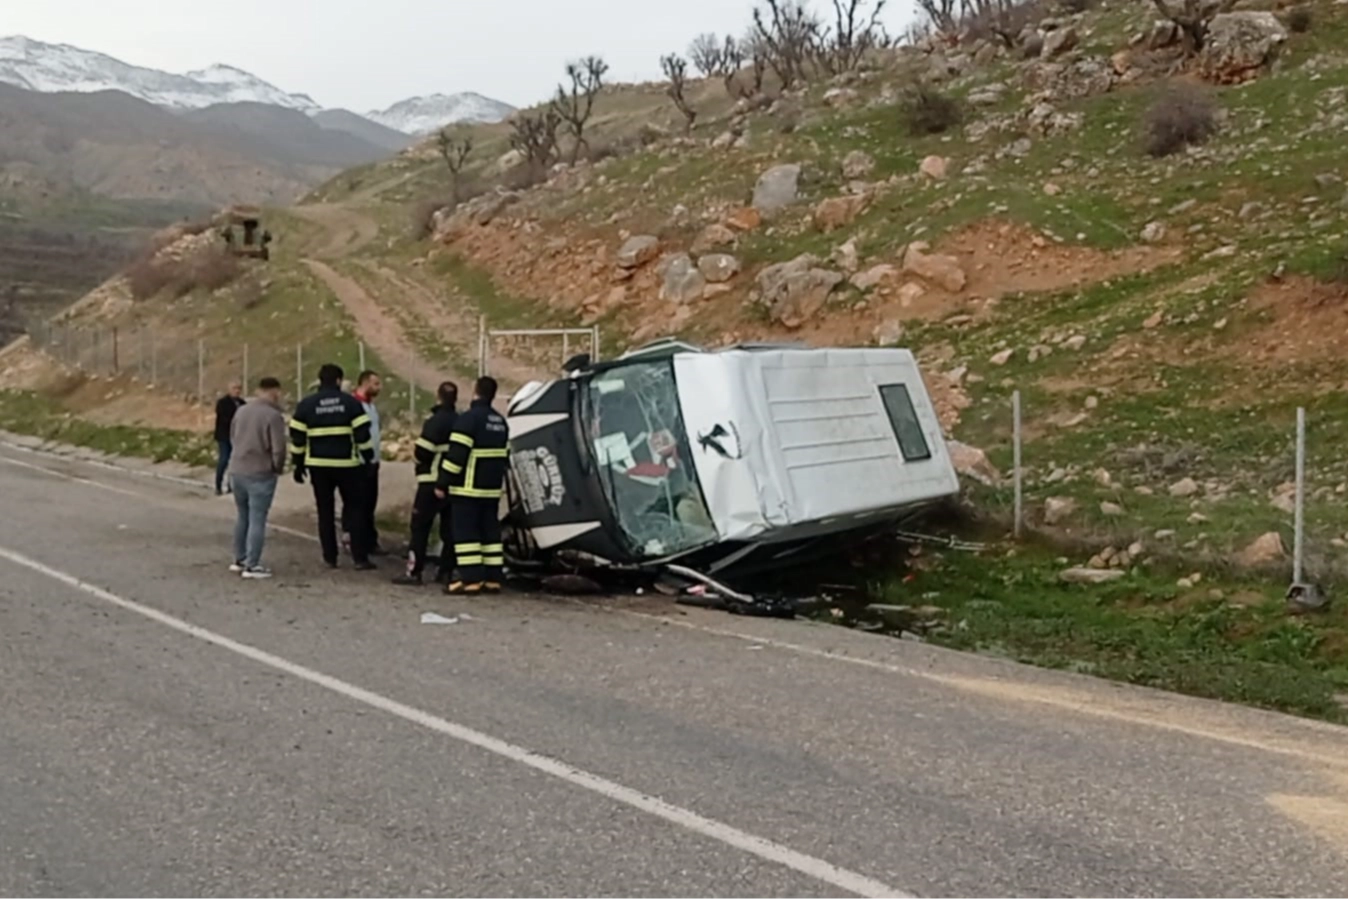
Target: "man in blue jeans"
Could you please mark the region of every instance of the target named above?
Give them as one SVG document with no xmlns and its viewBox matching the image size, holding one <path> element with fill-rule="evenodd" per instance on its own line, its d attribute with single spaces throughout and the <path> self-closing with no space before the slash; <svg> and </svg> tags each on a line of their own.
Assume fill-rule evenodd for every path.
<svg viewBox="0 0 1348 899">
<path fill-rule="evenodd" d="M 233 451 L 229 465 L 237 511 L 234 539 L 233 561 L 229 571 L 240 573 L 244 579 L 266 579 L 273 575 L 261 562 L 269 512 L 275 495 L 278 479 L 283 472 L 289 445 L 286 420 L 281 408 L 281 385 L 277 379 L 269 377 L 260 380 L 257 395 L 233 415 L 230 436 Z"/>
<path fill-rule="evenodd" d="M 219 450 L 215 478 L 215 492 L 217 496 L 221 495 L 227 486 L 225 478 L 230 464 L 232 448 L 231 427 L 234 416 L 245 402 L 242 398 L 242 383 L 232 382 L 229 386 L 227 394 L 219 399 L 216 405 L 214 436 Z"/>
</svg>

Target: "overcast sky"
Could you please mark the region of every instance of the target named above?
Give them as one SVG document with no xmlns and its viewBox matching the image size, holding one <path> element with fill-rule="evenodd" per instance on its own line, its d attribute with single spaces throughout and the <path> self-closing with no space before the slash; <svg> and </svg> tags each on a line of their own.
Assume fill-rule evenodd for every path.
<svg viewBox="0 0 1348 899">
<path fill-rule="evenodd" d="M 5 32 L 104 52 L 130 63 L 181 73 L 221 61 L 247 70 L 290 92 L 310 94 L 319 104 L 365 112 L 413 95 L 475 91 L 520 106 L 540 101 L 550 93 L 567 60 L 598 52 L 611 64 L 610 81 L 646 80 L 658 76 L 660 54 L 685 50 L 692 36 L 703 31 L 743 31 L 755 0 L 217 0 L 8 0 L 0 22 Z M 911 20 L 912 0 L 891 0 L 884 17 L 891 32 L 898 33 Z M 830 9 L 829 0 L 811 0 L 818 10 Z"/>
</svg>

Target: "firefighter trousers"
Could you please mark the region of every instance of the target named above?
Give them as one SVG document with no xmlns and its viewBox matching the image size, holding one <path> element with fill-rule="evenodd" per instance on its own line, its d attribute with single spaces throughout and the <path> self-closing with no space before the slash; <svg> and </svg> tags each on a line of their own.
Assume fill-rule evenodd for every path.
<svg viewBox="0 0 1348 899">
<path fill-rule="evenodd" d="M 458 579 L 467 585 L 496 584 L 502 583 L 504 562 L 499 499 L 486 499 L 455 496 L 449 500 L 455 551 L 458 565 Z"/>
<path fill-rule="evenodd" d="M 330 565 L 337 564 L 339 551 L 337 532 L 336 495 L 340 494 L 343 506 L 356 514 L 362 500 L 364 473 L 358 468 L 337 468 L 315 467 L 308 470 L 317 508 L 318 532 L 324 560 Z M 363 529 L 358 528 L 352 534 L 352 557 L 358 564 L 368 561 L 368 547 Z"/>
<path fill-rule="evenodd" d="M 418 485 L 412 509 L 410 529 L 409 574 L 419 576 L 424 572 L 428 559 L 428 548 L 433 527 L 438 519 L 440 538 L 444 544 L 438 564 L 441 577 L 448 577 L 454 567 L 455 561 L 450 505 L 448 500 L 441 500 L 436 496 L 434 484 L 423 483 Z"/>
</svg>

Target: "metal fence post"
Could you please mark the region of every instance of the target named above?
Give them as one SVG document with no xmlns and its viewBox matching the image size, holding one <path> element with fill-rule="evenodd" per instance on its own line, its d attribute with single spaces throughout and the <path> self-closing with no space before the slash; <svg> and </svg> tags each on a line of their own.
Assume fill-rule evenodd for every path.
<svg viewBox="0 0 1348 899">
<path fill-rule="evenodd" d="M 417 389 L 414 382 L 409 381 L 409 405 L 412 423 L 415 426 L 417 419 L 417 396 L 416 398 Z"/>
<path fill-rule="evenodd" d="M 600 330 L 598 324 L 592 326 L 593 337 L 592 335 L 592 362 L 600 362 Z"/>
<path fill-rule="evenodd" d="M 1012 395 L 1013 427 L 1013 468 L 1014 490 L 1014 535 L 1018 540 L 1022 534 L 1023 524 L 1023 484 L 1022 461 L 1022 418 L 1021 395 L 1020 390 L 1015 390 Z"/>
<path fill-rule="evenodd" d="M 296 393 L 295 397 L 297 402 L 304 396 L 303 379 L 303 361 L 302 344 L 297 344 L 296 349 Z"/>
<path fill-rule="evenodd" d="M 479 368 L 478 375 L 483 377 L 486 373 L 486 354 L 487 348 L 486 319 L 486 315 L 480 315 L 479 322 Z"/>
<path fill-rule="evenodd" d="M 562 336 L 562 362 L 564 366 L 570 357 L 569 348 L 569 334 L 564 333 Z"/>
<path fill-rule="evenodd" d="M 359 364 L 358 371 L 366 371 L 366 351 L 364 341 L 358 341 L 358 362 Z"/>
<path fill-rule="evenodd" d="M 1302 582 L 1304 570 L 1304 522 L 1305 488 L 1306 420 L 1304 407 L 1298 407 L 1296 421 L 1296 448 L 1295 501 L 1294 520 L 1293 583 L 1298 584 Z"/>
<path fill-rule="evenodd" d="M 199 403 L 204 407 L 206 403 L 205 392 L 205 354 L 204 339 L 198 339 L 198 387 L 197 394 Z"/>
</svg>

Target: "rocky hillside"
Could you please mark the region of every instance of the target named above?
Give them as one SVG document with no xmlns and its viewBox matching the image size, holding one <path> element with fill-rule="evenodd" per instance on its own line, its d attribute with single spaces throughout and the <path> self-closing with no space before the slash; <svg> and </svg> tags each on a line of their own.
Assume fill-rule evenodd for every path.
<svg viewBox="0 0 1348 899">
<path fill-rule="evenodd" d="M 611 347 L 673 332 L 710 342 L 787 336 L 817 343 L 903 343 L 922 354 L 950 433 L 1007 467 L 1011 390 L 1025 397 L 1032 523 L 1083 537 L 1204 558 L 1224 557 L 1266 537 L 1247 560 L 1269 562 L 1286 536 L 1293 410 L 1305 404 L 1314 423 L 1312 543 L 1320 563 L 1329 564 L 1348 535 L 1348 517 L 1335 500 L 1348 468 L 1334 448 L 1348 430 L 1340 364 L 1348 310 L 1343 136 L 1348 116 L 1348 9 L 1329 1 L 1292 8 L 1203 5 L 1201 20 L 1187 21 L 1184 6 L 1112 0 L 1068 8 L 1024 6 L 1013 31 L 978 22 L 894 50 L 869 52 L 853 70 L 808 78 L 781 92 L 769 72 L 761 93 L 734 99 L 719 79 L 689 84 L 685 95 L 697 118 L 690 130 L 661 85 L 605 89 L 587 133 L 591 162 L 555 165 L 536 186 L 506 127 L 477 131 L 472 160 L 457 180 L 487 194 L 434 215 L 432 242 L 388 251 L 454 283 L 487 310 L 503 296 L 535 305 L 534 321 L 599 322 Z M 361 190 L 383 209 L 450 196 L 451 176 L 432 143 L 392 161 L 342 175 L 314 195 L 329 203 Z M 1000 480 L 985 499 L 996 506 L 1009 501 Z"/>
</svg>

